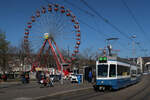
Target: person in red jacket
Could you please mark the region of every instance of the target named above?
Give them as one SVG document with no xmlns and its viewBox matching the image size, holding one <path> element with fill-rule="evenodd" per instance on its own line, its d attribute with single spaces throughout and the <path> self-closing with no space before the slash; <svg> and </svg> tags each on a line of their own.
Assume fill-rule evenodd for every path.
<svg viewBox="0 0 150 100">
<path fill-rule="evenodd" d="M 5 73 L 2 75 L 2 77 L 3 81 L 7 81 L 7 77 Z"/>
</svg>

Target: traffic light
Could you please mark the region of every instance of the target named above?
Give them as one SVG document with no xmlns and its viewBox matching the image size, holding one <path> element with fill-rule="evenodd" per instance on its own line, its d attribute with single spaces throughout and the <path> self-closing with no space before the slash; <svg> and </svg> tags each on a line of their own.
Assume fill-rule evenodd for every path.
<svg viewBox="0 0 150 100">
<path fill-rule="evenodd" d="M 107 57 L 99 57 L 99 63 L 107 63 Z"/>
</svg>

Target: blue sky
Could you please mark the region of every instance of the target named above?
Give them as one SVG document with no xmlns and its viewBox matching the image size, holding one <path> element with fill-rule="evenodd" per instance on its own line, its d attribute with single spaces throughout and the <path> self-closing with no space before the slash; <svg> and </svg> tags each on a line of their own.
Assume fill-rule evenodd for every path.
<svg viewBox="0 0 150 100">
<path fill-rule="evenodd" d="M 17 46 L 23 38 L 24 34 L 24 29 L 26 25 L 26 24 L 29 20 L 30 16 L 35 13 L 36 9 L 41 7 L 43 5 L 47 5 L 47 1 L 59 3 L 60 5 L 64 5 L 67 8 L 71 9 L 78 19 L 81 27 L 82 37 L 82 43 L 80 49 L 83 53 L 86 48 L 90 48 L 91 50 L 91 54 L 98 52 L 101 52 L 97 49 L 99 48 L 103 48 L 106 44 L 105 40 L 111 37 L 115 37 L 119 38 L 119 40 L 111 42 L 114 48 L 114 49 L 118 49 L 120 50 L 119 55 L 123 57 L 132 57 L 131 52 L 132 54 L 132 44 L 131 46 L 132 41 L 123 36 L 117 31 L 109 25 L 106 23 L 100 18 L 98 16 L 79 0 L 66 0 L 77 6 L 75 8 L 71 5 L 64 2 L 64 0 L 1 0 L 0 3 L 0 29 L 1 29 L 6 32 L 7 40 L 9 40 L 10 41 L 12 45 Z M 147 55 L 149 55 L 150 46 L 149 45 L 150 40 L 148 39 L 150 36 L 149 31 L 150 33 L 150 19 L 149 21 L 150 15 L 149 11 L 150 9 L 150 1 L 148 0 L 124 0 L 134 15 L 136 19 L 143 29 L 145 31 L 146 35 L 145 35 L 137 25 L 126 7 L 123 3 L 122 0 L 85 0 L 91 7 L 108 20 L 120 30 L 124 33 L 128 35 L 129 37 L 132 35 L 136 35 L 136 42 L 139 42 L 142 49 L 147 49 Z M 136 56 L 145 56 L 145 54 L 136 44 Z M 78 9 L 78 8 L 82 9 L 88 12 L 88 13 L 86 13 L 83 11 Z M 92 16 L 88 14 L 89 12 L 90 13 L 95 16 Z M 106 37 L 102 34 L 108 35 L 108 37 Z M 84 23 L 88 24 L 89 26 L 85 25 Z"/>
</svg>

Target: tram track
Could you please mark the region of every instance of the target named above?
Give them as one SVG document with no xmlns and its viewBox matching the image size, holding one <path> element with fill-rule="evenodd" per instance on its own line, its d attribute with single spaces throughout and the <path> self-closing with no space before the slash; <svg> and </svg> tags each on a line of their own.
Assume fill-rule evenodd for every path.
<svg viewBox="0 0 150 100">
<path fill-rule="evenodd" d="M 44 99 L 39 99 L 42 100 L 106 100 L 104 99 L 111 100 L 150 100 L 149 97 L 150 97 L 149 94 L 150 87 L 149 86 L 150 82 L 149 80 L 149 76 L 144 76 L 139 83 L 135 84 L 125 88 L 121 89 L 117 91 L 101 92 L 95 92 L 93 88 L 85 90 L 80 91 L 76 91 L 68 93 L 52 96 L 48 97 Z"/>
<path fill-rule="evenodd" d="M 75 91 L 68 93 L 61 94 L 53 96 L 51 96 L 40 99 L 38 100 L 85 100 L 83 99 L 88 100 L 89 100 L 93 98 L 94 97 L 103 95 L 109 92 L 97 92 L 92 89 L 94 88 L 90 88 L 90 89 L 83 90 Z"/>
<path fill-rule="evenodd" d="M 137 96 L 143 92 L 145 92 L 148 87 L 149 87 L 150 81 L 147 81 L 146 79 L 147 82 L 142 89 L 141 89 L 137 91 L 132 95 L 127 98 L 127 100 L 133 100 L 133 98 Z M 145 96 L 142 97 L 144 98 L 140 100 L 145 100 Z M 146 95 L 148 98 L 149 95 L 150 94 Z M 145 81 L 146 80 L 141 80 L 141 81 Z"/>
<path fill-rule="evenodd" d="M 86 95 L 84 95 L 74 99 L 72 100 L 92 100 L 93 97 L 101 96 L 107 93 L 101 92 L 98 93 L 94 93 Z"/>
</svg>

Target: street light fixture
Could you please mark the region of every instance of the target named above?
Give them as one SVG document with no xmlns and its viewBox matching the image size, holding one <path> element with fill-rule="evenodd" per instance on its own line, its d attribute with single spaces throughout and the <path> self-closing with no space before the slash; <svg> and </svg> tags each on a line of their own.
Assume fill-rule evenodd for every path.
<svg viewBox="0 0 150 100">
<path fill-rule="evenodd" d="M 131 38 L 136 38 L 136 35 L 132 35 Z"/>
<path fill-rule="evenodd" d="M 110 38 L 106 39 L 107 41 L 114 40 L 118 40 L 120 38 Z"/>
</svg>

